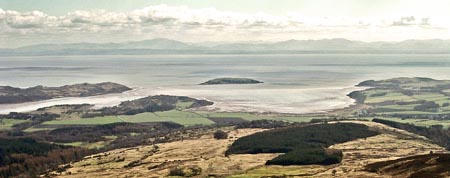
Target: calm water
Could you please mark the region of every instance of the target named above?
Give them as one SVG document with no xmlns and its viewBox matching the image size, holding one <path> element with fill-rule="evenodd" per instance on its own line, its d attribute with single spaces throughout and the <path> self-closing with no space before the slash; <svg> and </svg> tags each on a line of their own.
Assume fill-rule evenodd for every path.
<svg viewBox="0 0 450 178">
<path fill-rule="evenodd" d="M 324 55 L 225 55 L 127 56 L 79 56 L 61 57 L 57 56 L 41 57 L 6 57 L 0 58 L 0 85 L 7 85 L 19 87 L 26 87 L 38 85 L 55 86 L 86 82 L 91 83 L 109 81 L 121 83 L 136 89 L 124 94 L 85 98 L 70 98 L 15 105 L 0 105 L 0 112 L 23 111 L 54 104 L 75 103 L 94 103 L 99 107 L 117 104 L 121 101 L 154 94 L 164 94 L 185 95 L 213 100 L 217 104 L 207 109 L 227 111 L 243 111 L 302 113 L 322 111 L 346 106 L 352 102 L 345 94 L 355 89 L 353 85 L 363 80 L 372 79 L 383 79 L 395 77 L 412 77 L 417 76 L 441 79 L 450 79 L 450 55 L 395 55 L 328 54 Z M 264 81 L 264 84 L 252 85 L 233 85 L 201 86 L 197 84 L 216 77 L 246 77 Z"/>
</svg>

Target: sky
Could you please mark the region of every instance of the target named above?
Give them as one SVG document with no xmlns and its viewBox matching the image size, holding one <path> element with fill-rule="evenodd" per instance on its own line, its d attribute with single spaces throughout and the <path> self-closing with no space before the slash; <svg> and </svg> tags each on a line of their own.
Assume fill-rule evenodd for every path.
<svg viewBox="0 0 450 178">
<path fill-rule="evenodd" d="M 281 41 L 293 39 L 299 40 L 341 38 L 362 41 L 399 41 L 411 39 L 450 39 L 450 1 L 445 0 L 311 0 L 163 0 L 9 0 L 0 0 L 0 48 L 12 48 L 34 44 L 51 43 L 72 43 L 83 42 L 98 43 L 132 41 L 159 38 L 167 38 L 191 43 L 210 42 L 242 42 Z"/>
</svg>

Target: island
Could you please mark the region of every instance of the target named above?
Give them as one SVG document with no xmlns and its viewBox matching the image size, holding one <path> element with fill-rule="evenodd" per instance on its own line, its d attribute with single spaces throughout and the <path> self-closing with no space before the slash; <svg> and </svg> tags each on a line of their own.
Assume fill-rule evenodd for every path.
<svg viewBox="0 0 450 178">
<path fill-rule="evenodd" d="M 94 83 L 96 84 L 85 83 L 69 85 L 58 87 L 47 87 L 39 85 L 34 87 L 24 88 L 19 88 L 8 86 L 0 86 L 0 104 L 10 104 L 37 101 L 57 98 L 68 97 L 84 97 L 115 93 L 121 93 L 132 89 L 128 87 L 120 84 L 109 82 L 104 82 L 102 83 Z"/>
<path fill-rule="evenodd" d="M 218 78 L 210 80 L 209 80 L 205 82 L 200 84 L 201 85 L 210 85 L 227 84 L 253 84 L 264 83 L 262 82 L 257 80 L 246 78 Z"/>
</svg>

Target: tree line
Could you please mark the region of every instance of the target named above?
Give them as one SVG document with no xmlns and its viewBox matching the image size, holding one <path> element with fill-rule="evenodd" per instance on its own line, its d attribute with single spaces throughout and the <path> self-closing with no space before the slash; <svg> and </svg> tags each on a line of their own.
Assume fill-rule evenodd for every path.
<svg viewBox="0 0 450 178">
<path fill-rule="evenodd" d="M 408 123 L 401 123 L 397 122 L 375 118 L 371 121 L 383 124 L 396 128 L 408 131 L 419 135 L 424 136 L 431 140 L 433 142 L 447 149 L 448 150 L 450 150 L 450 128 L 446 129 L 441 125 L 435 125 L 428 127 L 418 126 Z"/>
</svg>

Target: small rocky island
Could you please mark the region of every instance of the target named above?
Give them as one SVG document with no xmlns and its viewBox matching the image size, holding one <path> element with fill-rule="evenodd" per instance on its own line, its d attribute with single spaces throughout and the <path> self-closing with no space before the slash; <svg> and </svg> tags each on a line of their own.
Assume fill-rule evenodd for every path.
<svg viewBox="0 0 450 178">
<path fill-rule="evenodd" d="M 98 83 L 94 84 L 86 83 L 70 85 L 67 85 L 59 87 L 52 87 L 38 86 L 27 88 L 17 88 L 9 86 L 0 86 L 0 104 L 10 104 L 37 101 L 57 98 L 66 97 L 84 97 L 115 93 L 121 93 L 125 91 L 131 90 L 131 88 L 120 84 L 109 82 L 102 83 Z"/>
<path fill-rule="evenodd" d="M 253 84 L 264 83 L 262 82 L 257 80 L 246 78 L 215 78 L 217 79 L 213 79 L 200 84 L 201 85 L 210 85 L 227 84 Z"/>
</svg>

